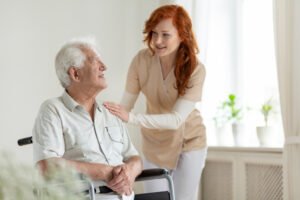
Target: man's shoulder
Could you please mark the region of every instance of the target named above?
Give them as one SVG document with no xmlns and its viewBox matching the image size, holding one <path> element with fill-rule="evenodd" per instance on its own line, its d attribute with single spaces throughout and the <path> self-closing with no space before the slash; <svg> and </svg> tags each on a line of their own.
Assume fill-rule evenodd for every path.
<svg viewBox="0 0 300 200">
<path fill-rule="evenodd" d="M 56 98 L 51 98 L 46 100 L 41 104 L 40 109 L 41 112 L 50 111 L 54 111 L 58 109 L 59 107 L 63 106 L 62 98 L 60 97 L 54 97 Z"/>
</svg>

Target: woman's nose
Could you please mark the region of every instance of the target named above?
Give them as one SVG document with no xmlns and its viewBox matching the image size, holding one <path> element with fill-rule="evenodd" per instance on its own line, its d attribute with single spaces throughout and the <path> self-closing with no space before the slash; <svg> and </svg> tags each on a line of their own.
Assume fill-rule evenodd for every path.
<svg viewBox="0 0 300 200">
<path fill-rule="evenodd" d="M 163 39 L 159 36 L 157 36 L 154 41 L 154 43 L 158 45 L 159 44 L 161 44 L 162 40 Z"/>
</svg>

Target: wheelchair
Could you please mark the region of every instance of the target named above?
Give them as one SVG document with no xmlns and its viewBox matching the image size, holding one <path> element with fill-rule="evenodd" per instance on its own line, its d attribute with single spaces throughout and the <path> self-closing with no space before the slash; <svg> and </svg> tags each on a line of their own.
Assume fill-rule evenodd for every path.
<svg viewBox="0 0 300 200">
<path fill-rule="evenodd" d="M 143 170 L 141 174 L 135 179 L 135 182 L 142 181 L 146 181 L 156 179 L 167 179 L 169 187 L 169 191 L 156 192 L 139 194 L 135 194 L 135 196 L 134 200 L 175 200 L 175 196 L 174 187 L 173 183 L 172 178 L 168 170 L 163 168 L 158 168 L 154 169 L 149 169 Z M 83 176 L 80 177 L 83 181 L 87 182 L 88 186 L 88 190 L 90 200 L 95 200 L 95 188 L 91 180 L 90 180 Z M 33 137 L 27 137 L 18 140 L 18 145 L 21 146 L 31 144 L 33 143 L 32 138 Z"/>
</svg>

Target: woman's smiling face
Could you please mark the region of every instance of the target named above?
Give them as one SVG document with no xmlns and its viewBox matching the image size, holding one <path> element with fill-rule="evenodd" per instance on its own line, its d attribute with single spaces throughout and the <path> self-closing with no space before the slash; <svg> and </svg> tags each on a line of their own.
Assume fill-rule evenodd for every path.
<svg viewBox="0 0 300 200">
<path fill-rule="evenodd" d="M 167 19 L 160 21 L 152 31 L 152 44 L 155 51 L 158 56 L 161 57 L 167 56 L 177 51 L 181 41 L 177 30 L 175 26 L 174 26 L 171 18 Z"/>
</svg>

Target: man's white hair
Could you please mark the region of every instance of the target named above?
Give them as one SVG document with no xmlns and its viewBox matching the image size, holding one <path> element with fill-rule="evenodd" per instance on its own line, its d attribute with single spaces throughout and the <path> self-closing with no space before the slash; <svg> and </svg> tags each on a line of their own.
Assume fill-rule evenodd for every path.
<svg viewBox="0 0 300 200">
<path fill-rule="evenodd" d="M 83 68 L 86 57 L 85 53 L 82 51 L 85 49 L 90 49 L 96 52 L 97 53 L 96 43 L 95 38 L 91 37 L 87 37 L 89 38 L 79 38 L 73 39 L 69 41 L 64 45 L 63 46 L 57 54 L 56 56 L 55 63 L 56 73 L 61 84 L 64 88 L 68 88 L 71 84 L 71 80 L 68 71 L 71 66 L 73 66 L 79 68 Z"/>
</svg>

